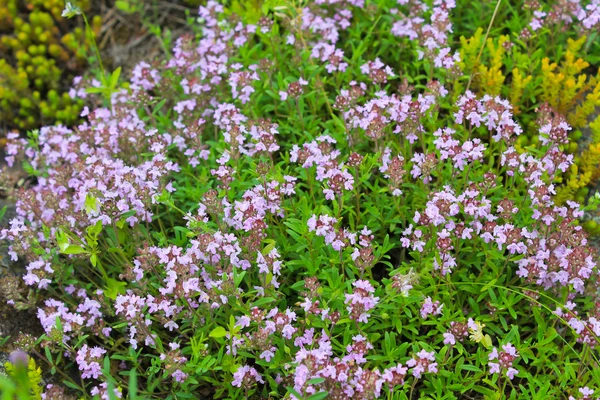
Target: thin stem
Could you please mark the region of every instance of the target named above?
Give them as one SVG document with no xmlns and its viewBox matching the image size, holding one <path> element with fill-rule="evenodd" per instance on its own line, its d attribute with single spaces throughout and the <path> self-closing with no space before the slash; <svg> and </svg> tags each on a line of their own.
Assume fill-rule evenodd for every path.
<svg viewBox="0 0 600 400">
<path fill-rule="evenodd" d="M 483 42 L 477 57 L 474 66 L 476 67 L 480 59 L 487 40 L 492 26 L 496 16 L 499 9 L 499 6 L 502 0 L 498 0 L 496 4 L 495 9 L 490 22 L 487 29 Z M 469 78 L 469 79 L 465 92 L 469 90 L 474 75 L 473 71 Z"/>
<path fill-rule="evenodd" d="M 84 21 L 92 42 L 99 64 L 101 70 L 103 75 L 103 79 L 105 79 L 106 75 L 106 74 L 102 61 L 101 55 L 100 55 L 98 46 L 95 39 L 95 35 L 91 27 L 85 14 L 85 13 L 82 12 L 82 14 Z"/>
<path fill-rule="evenodd" d="M 360 223 L 361 218 L 360 201 L 360 194 L 358 188 L 360 180 L 359 181 L 360 178 L 358 172 L 358 167 L 355 166 L 354 168 L 356 184 L 354 186 L 354 192 L 356 204 L 356 227 L 358 227 Z"/>
<path fill-rule="evenodd" d="M 44 361 L 51 367 L 52 367 L 56 368 L 56 371 L 68 381 L 70 382 L 79 389 L 82 393 L 86 392 L 83 386 L 78 385 L 72 378 L 67 375 L 60 369 L 55 365 L 49 361 L 46 357 L 40 354 L 37 350 L 33 349 L 32 348 L 32 352 L 39 358 Z"/>
<path fill-rule="evenodd" d="M 306 131 L 304 123 L 303 114 L 300 108 L 299 103 L 299 99 L 297 98 L 298 99 L 294 99 L 294 101 L 296 105 L 296 111 L 297 109 L 299 119 L 300 119 L 302 131 L 301 133 L 301 137 L 303 136 L 305 131 Z"/>
<path fill-rule="evenodd" d="M 419 379 L 415 378 L 411 386 L 409 398 L 409 400 L 412 400 L 413 392 L 418 381 L 418 380 Z"/>
</svg>

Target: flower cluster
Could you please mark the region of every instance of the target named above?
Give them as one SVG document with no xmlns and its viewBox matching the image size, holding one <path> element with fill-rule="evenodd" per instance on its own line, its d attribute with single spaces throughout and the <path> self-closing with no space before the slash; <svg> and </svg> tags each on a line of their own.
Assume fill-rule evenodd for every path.
<svg viewBox="0 0 600 400">
<path fill-rule="evenodd" d="M 502 345 L 502 349 L 500 352 L 495 346 L 488 356 L 489 361 L 490 372 L 499 374 L 504 370 L 507 377 L 512 380 L 519 371 L 513 367 L 513 363 L 519 356 L 519 355 L 515 347 L 510 343 Z"/>
<path fill-rule="evenodd" d="M 431 297 L 427 297 L 423 303 L 420 313 L 423 319 L 427 319 L 431 315 L 438 315 L 442 313 L 443 307 L 444 305 L 437 301 L 433 302 Z"/>
<path fill-rule="evenodd" d="M 100 363 L 102 357 L 107 351 L 99 347 L 88 348 L 88 345 L 84 345 L 78 350 L 77 354 L 76 361 L 79 367 L 80 371 L 82 371 L 81 375 L 83 379 L 90 378 L 97 379 L 102 373 Z"/>
<path fill-rule="evenodd" d="M 353 282 L 354 290 L 352 294 L 345 294 L 345 303 L 348 305 L 347 308 L 351 318 L 359 322 L 367 323 L 370 316 L 369 311 L 373 309 L 377 305 L 379 298 L 373 296 L 374 290 L 373 286 L 367 281 L 361 281 L 361 280 Z"/>
<path fill-rule="evenodd" d="M 550 9 L 545 9 L 538 1 L 530 1 L 529 7 L 535 10 L 532 18 L 529 24 L 529 28 L 534 32 L 538 31 L 543 27 L 551 29 L 575 27 L 587 31 L 591 31 L 596 28 L 600 23 L 600 3 L 596 0 L 592 0 L 587 4 L 578 0 L 562 0 L 552 5 Z"/>
<path fill-rule="evenodd" d="M 416 353 L 414 357 L 407 361 L 406 365 L 412 368 L 412 375 L 420 379 L 423 373 L 437 373 L 438 371 L 437 365 L 434 352 L 428 352 L 424 349 Z"/>
<path fill-rule="evenodd" d="M 354 178 L 343 162 L 338 161 L 339 152 L 331 146 L 337 142 L 328 135 L 322 135 L 312 142 L 304 144 L 302 150 L 296 145 L 292 148 L 290 156 L 290 161 L 301 163 L 305 169 L 316 165 L 316 179 L 321 182 L 325 182 L 327 186 L 323 190 L 326 199 L 333 200 L 345 191 L 353 190 Z"/>
<path fill-rule="evenodd" d="M 469 17 L 453 0 L 400 0 L 391 11 L 385 1 L 319 0 L 295 5 L 265 2 L 259 13 L 253 4 L 209 2 L 199 8 L 198 32 L 177 38 L 168 61 L 142 62 L 133 69 L 129 84 L 107 89 L 102 82 L 77 78 L 71 94 L 87 102 L 80 125 L 46 127 L 27 135 L 9 134 L 5 151 L 10 166 L 23 162 L 30 177 L 19 187 L 9 179 L 1 189 L 16 201 L 16 214 L 0 231 L 11 260 L 25 260 L 22 276 L 7 278 L 0 291 L 12 306 L 34 309 L 44 332 L 36 356 L 47 357 L 80 396 L 128 397 L 127 379 L 136 373 L 139 393 L 160 398 L 169 393 L 235 398 L 295 398 L 372 399 L 387 396 L 437 396 L 442 385 L 450 396 L 476 397 L 489 392 L 526 398 L 530 376 L 554 395 L 593 396 L 592 357 L 580 357 L 579 349 L 597 355 L 600 334 L 598 254 L 580 220 L 598 204 L 556 200 L 559 186 L 580 187 L 573 179 L 579 164 L 571 138 L 580 132 L 560 105 L 536 104 L 518 109 L 512 95 L 488 93 L 484 84 L 469 85 L 471 77 L 463 74 L 454 29 Z M 536 36 L 545 34 L 542 28 L 573 15 L 587 27 L 597 26 L 595 2 L 559 1 L 552 12 L 532 3 Z M 547 374 L 545 363 L 551 362 L 553 371 L 569 371 L 572 359 L 581 359 L 580 374 Z M 59 385 L 48 388 L 46 398 L 61 394 Z M 582 89 L 586 81 L 569 81 L 570 89 Z M 458 371 L 481 371 L 466 381 Z M 543 44 L 515 41 L 511 48 Z M 595 172 L 586 170 L 579 180 L 591 180 Z M 504 378 L 523 380 L 509 389 Z M 517 367 L 520 356 L 531 361 Z M 510 62 L 526 63 L 515 55 Z"/>
<path fill-rule="evenodd" d="M 411 6 L 411 14 L 407 17 L 401 18 L 393 24 L 391 31 L 394 35 L 401 37 L 407 37 L 411 39 L 418 39 L 419 44 L 422 49 L 417 51 L 420 59 L 424 57 L 431 60 L 436 67 L 440 68 L 451 69 L 455 66 L 456 62 L 460 61 L 460 56 L 458 52 L 452 54 L 452 50 L 448 45 L 448 34 L 452 32 L 452 24 L 449 17 L 449 11 L 457 6 L 454 0 L 436 0 L 432 9 L 429 24 L 423 17 L 423 11 L 426 11 L 428 7 L 425 3 L 418 0 L 408 2 Z M 400 13 L 396 10 L 396 14 Z"/>
</svg>

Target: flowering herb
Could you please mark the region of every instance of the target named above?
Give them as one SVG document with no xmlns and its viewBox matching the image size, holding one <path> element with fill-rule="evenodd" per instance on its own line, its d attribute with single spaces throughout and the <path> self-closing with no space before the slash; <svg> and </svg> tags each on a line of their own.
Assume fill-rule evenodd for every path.
<svg viewBox="0 0 600 400">
<path fill-rule="evenodd" d="M 45 333 L 40 340 L 43 350 L 19 340 L 23 350 L 49 362 L 79 396 L 164 398 L 175 399 L 199 395 L 218 398 L 358 399 L 423 397 L 450 398 L 592 398 L 597 395 L 600 324 L 598 255 L 580 221 L 594 206 L 556 200 L 557 186 L 577 161 L 566 147 L 573 129 L 562 110 L 549 104 L 519 109 L 500 93 L 486 93 L 463 66 L 456 30 L 465 30 L 464 6 L 451 0 L 370 1 L 265 2 L 261 17 L 240 16 L 213 0 L 199 8 L 198 32 L 178 38 L 168 61 L 142 62 L 133 69 L 128 87 L 115 90 L 104 105 L 85 87 L 101 87 L 95 80 L 77 79 L 70 94 L 90 101 L 82 125 L 45 127 L 27 139 L 11 134 L 6 150 L 8 164 L 23 162 L 36 178 L 35 184 L 9 193 L 17 200 L 17 214 L 1 232 L 12 259 L 27 263 L 22 281 L 1 286 L 10 304 L 35 310 Z M 529 33 L 546 36 L 545 27 L 559 20 L 518 8 L 514 10 L 536 18 Z M 574 16 L 595 27 L 593 1 Z M 527 30 L 530 19 L 512 19 L 500 10 L 498 20 Z M 569 30 L 553 38 L 567 42 Z M 538 138 L 524 145 L 522 136 Z M 60 389 L 50 387 L 46 398 Z"/>
</svg>

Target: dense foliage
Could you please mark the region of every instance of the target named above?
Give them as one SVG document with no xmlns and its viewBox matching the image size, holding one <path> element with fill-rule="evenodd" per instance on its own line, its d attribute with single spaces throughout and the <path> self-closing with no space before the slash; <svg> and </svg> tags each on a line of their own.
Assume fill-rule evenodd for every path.
<svg viewBox="0 0 600 400">
<path fill-rule="evenodd" d="M 139 63 L 125 89 L 99 81 L 77 79 L 71 94 L 88 102 L 81 115 L 87 121 L 76 127 L 50 126 L 31 132 L 26 140 L 12 133 L 7 149 L 9 165 L 22 161 L 35 177 L 35 185 L 14 192 L 18 215 L 2 233 L 13 259 L 27 260 L 26 275 L 2 281 L 2 292 L 14 307 L 35 309 L 46 334 L 39 339 L 22 335 L 13 343 L 20 360 L 26 351 L 58 373 L 66 386 L 49 385 L 43 398 L 56 399 L 68 393 L 106 398 L 227 398 L 360 399 L 385 398 L 591 399 L 600 395 L 599 337 L 600 311 L 598 255 L 581 223 L 585 211 L 593 214 L 599 201 L 588 188 L 598 177 L 600 119 L 590 123 L 600 96 L 598 77 L 589 76 L 600 23 L 600 2 L 559 1 L 551 4 L 496 2 L 350 0 L 280 1 L 221 4 L 211 0 L 199 10 L 198 32 L 178 38 L 170 60 Z M 578 147 L 578 141 L 589 128 L 591 139 Z"/>
<path fill-rule="evenodd" d="M 87 62 L 91 41 L 81 26 L 75 26 L 61 16 L 64 6 L 64 0 L 28 0 L 24 1 L 12 0 L 0 0 L 0 127 L 3 133 L 8 129 L 28 129 L 54 123 L 74 124 L 78 120 L 82 105 L 69 96 L 65 83 L 77 73 L 81 73 Z M 99 31 L 101 21 L 99 17 L 94 17 L 93 22 L 95 33 Z M 81 6 L 86 10 L 90 8 L 88 0 Z"/>
</svg>

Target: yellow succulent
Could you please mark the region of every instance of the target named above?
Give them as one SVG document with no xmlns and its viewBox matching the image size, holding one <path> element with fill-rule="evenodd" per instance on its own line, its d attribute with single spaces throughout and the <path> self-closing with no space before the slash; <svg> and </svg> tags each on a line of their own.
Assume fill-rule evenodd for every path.
<svg viewBox="0 0 600 400">
<path fill-rule="evenodd" d="M 520 70 L 517 68 L 512 69 L 512 85 L 510 95 L 510 101 L 513 106 L 513 112 L 516 116 L 521 113 L 521 106 L 523 102 L 523 98 L 524 92 L 527 87 L 532 80 L 532 76 L 530 75 L 524 77 Z"/>
</svg>

